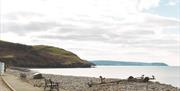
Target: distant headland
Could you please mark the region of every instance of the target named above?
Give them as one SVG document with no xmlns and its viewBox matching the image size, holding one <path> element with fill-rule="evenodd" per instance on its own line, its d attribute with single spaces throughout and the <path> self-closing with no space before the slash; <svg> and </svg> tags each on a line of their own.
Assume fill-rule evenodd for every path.
<svg viewBox="0 0 180 91">
<path fill-rule="evenodd" d="M 93 63 L 98 66 L 169 66 L 167 64 L 163 63 L 152 63 L 138 62 L 133 62 L 119 61 L 105 60 L 93 60 L 95 61 L 90 61 Z"/>
</svg>

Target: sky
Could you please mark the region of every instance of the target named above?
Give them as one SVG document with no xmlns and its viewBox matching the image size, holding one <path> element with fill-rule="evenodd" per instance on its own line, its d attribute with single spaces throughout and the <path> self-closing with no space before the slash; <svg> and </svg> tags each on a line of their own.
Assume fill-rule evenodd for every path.
<svg viewBox="0 0 180 91">
<path fill-rule="evenodd" d="M 0 0 L 0 26 L 1 24 L 0 39 L 3 40 L 18 43 L 26 44 L 31 45 L 40 45 L 40 44 L 53 46 L 63 48 L 77 54 L 80 58 L 91 61 L 92 60 L 109 60 L 126 61 L 153 62 L 162 62 L 166 63 L 170 65 L 180 65 L 180 8 L 180 0 Z"/>
</svg>

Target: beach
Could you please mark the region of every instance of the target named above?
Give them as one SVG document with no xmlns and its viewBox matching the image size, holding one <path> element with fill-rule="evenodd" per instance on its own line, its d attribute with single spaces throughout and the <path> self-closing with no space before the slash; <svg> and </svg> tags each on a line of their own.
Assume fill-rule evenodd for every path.
<svg viewBox="0 0 180 91">
<path fill-rule="evenodd" d="M 177 87 L 175 86 L 180 87 L 180 67 L 168 66 L 97 66 L 93 68 L 32 68 L 30 70 L 38 72 L 45 74 L 63 75 L 70 76 L 75 76 L 88 77 L 92 77 L 99 78 L 99 76 L 102 76 L 106 78 L 124 79 L 126 79 L 130 76 L 137 77 L 141 77 L 143 74 L 145 78 L 146 77 L 152 77 L 153 74 L 155 77 L 155 79 L 150 81 L 157 81 L 161 83 L 172 84 L 170 85 Z"/>
<path fill-rule="evenodd" d="M 59 75 L 45 74 L 41 74 L 47 79 L 51 79 L 56 82 L 59 82 L 60 84 L 59 89 L 60 87 L 60 91 L 180 91 L 180 89 L 176 87 L 167 84 L 163 84 L 158 82 L 130 82 L 125 79 L 109 79 L 111 78 L 105 79 L 105 82 L 107 83 L 102 84 L 98 84 L 100 83 L 100 79 L 99 78 L 91 77 L 87 77 L 71 76 Z M 5 74 L 9 74 L 18 77 L 20 73 L 23 73 L 27 75 L 26 82 L 32 85 L 32 87 L 35 83 L 35 81 L 36 80 L 32 79 L 34 73 L 35 73 L 34 71 L 24 70 L 17 70 L 8 69 L 7 73 Z M 40 80 L 40 82 L 41 86 L 38 88 L 43 89 L 43 86 L 44 80 Z M 87 84 L 91 82 L 96 83 L 90 87 Z M 118 84 L 117 82 L 118 80 Z"/>
</svg>

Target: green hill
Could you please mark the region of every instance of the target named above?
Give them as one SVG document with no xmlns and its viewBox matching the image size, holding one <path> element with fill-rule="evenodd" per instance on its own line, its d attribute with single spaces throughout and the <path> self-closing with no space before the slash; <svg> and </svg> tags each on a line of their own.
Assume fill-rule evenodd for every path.
<svg viewBox="0 0 180 91">
<path fill-rule="evenodd" d="M 40 45 L 32 46 L 15 43 L 13 43 L 2 41 L 0 39 L 0 61 L 2 61 L 11 66 L 20 67 L 28 67 L 45 68 L 51 68 L 49 67 L 55 68 L 59 68 L 76 67 L 90 67 L 94 64 L 88 62 L 88 61 L 80 59 L 77 55 L 69 51 L 67 51 L 63 49 L 50 46 Z"/>
</svg>

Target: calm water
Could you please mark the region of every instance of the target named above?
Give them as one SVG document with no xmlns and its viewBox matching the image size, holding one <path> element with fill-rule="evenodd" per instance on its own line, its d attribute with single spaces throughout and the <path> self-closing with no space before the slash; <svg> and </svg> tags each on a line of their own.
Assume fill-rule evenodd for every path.
<svg viewBox="0 0 180 91">
<path fill-rule="evenodd" d="M 107 78 L 128 78 L 129 76 L 140 77 L 141 75 L 150 76 L 150 78 L 153 74 L 156 78 L 155 82 L 156 81 L 158 81 L 162 83 L 171 84 L 171 85 L 180 87 L 180 67 L 156 67 L 148 66 L 150 67 L 142 66 L 98 66 L 95 68 L 60 68 L 42 69 L 33 69 L 31 70 L 37 71 L 41 73 L 50 74 L 64 75 L 81 76 L 95 77 L 99 77 L 100 75 Z"/>
</svg>

